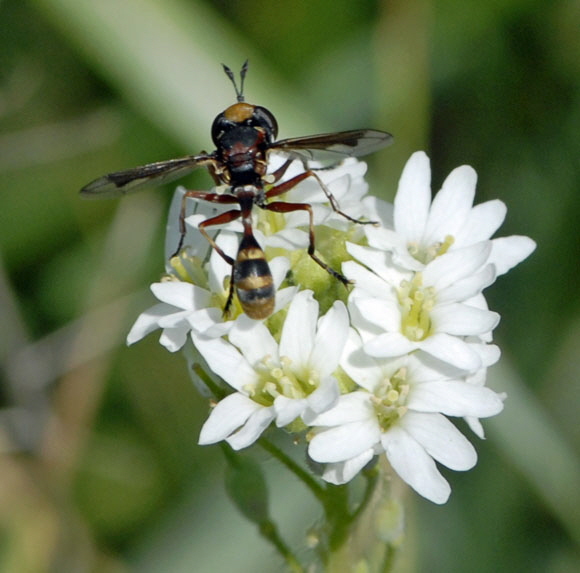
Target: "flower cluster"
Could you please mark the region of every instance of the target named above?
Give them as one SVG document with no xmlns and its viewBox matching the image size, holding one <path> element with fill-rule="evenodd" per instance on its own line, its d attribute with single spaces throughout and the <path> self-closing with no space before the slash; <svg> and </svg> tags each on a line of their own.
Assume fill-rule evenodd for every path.
<svg viewBox="0 0 580 573">
<path fill-rule="evenodd" d="M 356 225 L 333 211 L 315 178 L 306 180 L 286 194 L 285 201 L 312 203 L 318 251 L 334 267 L 355 283 L 349 292 L 308 258 L 308 221 L 304 211 L 286 215 L 255 209 L 253 224 L 257 240 L 267 254 L 277 290 L 274 314 L 265 321 L 250 320 L 236 304 L 230 317 L 222 316 L 231 268 L 202 238 L 196 226 L 210 215 L 207 205 L 196 203 L 196 212 L 187 218 L 186 250 L 168 263 L 166 280 L 150 287 L 160 302 L 140 316 L 127 337 L 130 344 L 156 329 L 163 329 L 160 342 L 173 352 L 191 341 L 200 363 L 228 389 L 203 426 L 199 441 L 203 445 L 225 440 L 236 450 L 252 445 L 271 424 L 307 435 L 309 457 L 320 464 L 323 479 L 336 485 L 348 482 L 377 455 L 385 455 L 394 471 L 418 493 L 437 504 L 447 501 L 451 489 L 436 467 L 436 462 L 454 470 L 468 470 L 476 464 L 475 449 L 448 418 L 462 417 L 478 437 L 484 436 L 480 419 L 500 413 L 505 396 L 486 387 L 486 369 L 499 359 L 499 349 L 490 342 L 500 316 L 488 309 L 482 290 L 534 251 L 535 243 L 525 236 L 491 239 L 506 215 L 505 204 L 496 200 L 473 206 L 477 174 L 468 165 L 454 169 L 432 201 L 429 159 L 422 151 L 412 155 L 403 172 L 393 206 L 367 195 L 366 165 L 352 158 L 333 168 L 316 172 L 347 214 L 377 222 L 381 225 Z M 242 225 L 235 221 L 217 229 L 213 238 L 223 251 L 235 255 Z M 169 218 L 167 252 L 172 252 L 178 242 L 176 220 L 183 191 L 177 191 Z M 297 163 L 285 175 L 291 177 L 303 168 Z"/>
</svg>

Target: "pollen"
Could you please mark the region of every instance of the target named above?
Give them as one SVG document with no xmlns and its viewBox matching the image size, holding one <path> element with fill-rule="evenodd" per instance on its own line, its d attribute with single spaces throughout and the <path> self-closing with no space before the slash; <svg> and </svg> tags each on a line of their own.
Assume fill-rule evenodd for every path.
<svg viewBox="0 0 580 573">
<path fill-rule="evenodd" d="M 456 239 L 451 235 L 447 235 L 443 241 L 437 241 L 429 245 L 422 245 L 417 242 L 409 242 L 407 245 L 407 249 L 410 255 L 422 263 L 427 264 L 439 256 L 445 254 L 454 243 Z"/>
<path fill-rule="evenodd" d="M 283 370 L 280 368 L 273 368 L 271 371 L 272 376 L 276 379 L 279 380 L 281 380 L 283 376 Z"/>
<path fill-rule="evenodd" d="M 417 342 L 423 340 L 429 336 L 431 332 L 431 325 L 430 312 L 434 307 L 436 300 L 436 296 L 435 289 L 431 287 L 422 288 L 422 273 L 418 272 L 411 281 L 402 281 L 397 291 L 398 300 L 402 310 L 401 333 L 411 340 Z"/>
<path fill-rule="evenodd" d="M 252 399 L 262 405 L 271 406 L 276 398 L 281 395 L 291 399 L 301 399 L 306 397 L 318 387 L 320 382 L 320 377 L 318 371 L 308 370 L 300 375 L 292 370 L 292 360 L 286 356 L 281 356 L 278 361 L 270 356 L 265 356 L 253 368 L 258 374 L 258 380 L 244 388 L 244 389 Z"/>
<path fill-rule="evenodd" d="M 406 403 L 409 391 L 409 385 L 406 379 L 407 373 L 406 368 L 401 368 L 391 376 L 384 379 L 377 387 L 372 398 L 372 403 L 380 426 L 382 431 L 386 431 L 405 415 L 408 409 Z"/>
<path fill-rule="evenodd" d="M 178 280 L 182 282 L 188 282 L 192 284 L 197 285 L 203 288 L 207 288 L 207 273 L 204 268 L 204 262 L 198 257 L 189 255 L 187 247 L 178 254 L 172 257 L 169 262 L 170 270 L 165 280 Z"/>
</svg>

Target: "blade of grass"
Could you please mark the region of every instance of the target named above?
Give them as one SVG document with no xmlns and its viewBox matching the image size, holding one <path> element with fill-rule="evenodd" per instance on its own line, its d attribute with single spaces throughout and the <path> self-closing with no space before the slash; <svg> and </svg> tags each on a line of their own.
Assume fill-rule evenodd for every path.
<svg viewBox="0 0 580 573">
<path fill-rule="evenodd" d="M 179 0 L 136 0 L 85 2 L 74 0 L 34 0 L 34 4 L 45 13 L 57 28 L 78 47 L 91 66 L 153 121 L 187 148 L 208 140 L 210 121 L 222 110 L 234 102 L 234 92 L 223 72 L 221 62 L 227 63 L 235 70 L 248 57 L 251 67 L 247 85 L 248 100 L 258 102 L 274 110 L 279 117 L 291 118 L 294 135 L 311 132 L 314 123 L 305 111 L 308 105 L 266 69 L 255 52 L 218 13 L 202 3 Z"/>
<path fill-rule="evenodd" d="M 487 434 L 504 452 L 513 465 L 518 468 L 576 543 L 580 546 L 580 512 L 570 509 L 580 507 L 580 461 L 572 448 L 543 408 L 509 364 L 506 357 L 502 357 L 500 364 L 492 369 L 491 374 L 495 386 L 508 394 L 505 411 L 500 415 L 486 421 Z"/>
</svg>

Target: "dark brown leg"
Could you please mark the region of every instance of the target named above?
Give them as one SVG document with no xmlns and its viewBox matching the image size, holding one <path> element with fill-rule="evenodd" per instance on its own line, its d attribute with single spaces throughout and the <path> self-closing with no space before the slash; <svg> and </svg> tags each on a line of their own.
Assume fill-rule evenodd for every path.
<svg viewBox="0 0 580 573">
<path fill-rule="evenodd" d="M 224 204 L 234 204 L 238 203 L 238 199 L 234 195 L 214 193 L 202 191 L 188 190 L 182 197 L 180 213 L 179 214 L 179 225 L 180 237 L 178 245 L 175 252 L 171 256 L 170 258 L 177 256 L 182 249 L 186 233 L 185 217 L 186 213 L 186 206 L 187 198 L 192 198 L 204 200 L 210 202 Z M 212 244 L 213 242 L 205 232 L 204 234 Z M 205 220 L 200 226 L 207 223 Z M 220 224 L 219 221 L 213 224 Z"/>
<path fill-rule="evenodd" d="M 345 286 L 353 283 L 343 275 L 322 261 L 315 253 L 315 240 L 313 216 L 311 204 L 301 203 L 274 202 L 262 206 L 263 209 L 279 213 L 286 213 L 298 211 L 306 211 L 309 216 L 309 242 L 308 253 L 311 258 L 322 268 L 345 285 Z"/>
<path fill-rule="evenodd" d="M 224 252 L 209 235 L 205 228 L 209 226 L 228 223 L 237 219 L 243 214 L 240 210 L 231 210 L 217 216 L 204 221 L 199 224 L 198 228 L 213 248 L 232 268 L 227 300 L 223 310 L 223 315 L 227 316 L 233 299 L 234 291 L 234 275 L 233 277 L 235 260 Z"/>
<path fill-rule="evenodd" d="M 199 231 L 222 258 L 229 264 L 233 266 L 234 262 L 234 259 L 225 253 L 208 233 L 205 227 L 229 223 L 239 218 L 242 212 L 238 210 L 231 210 L 201 222 L 198 227 Z"/>
<path fill-rule="evenodd" d="M 374 221 L 365 221 L 356 219 L 341 211 L 338 203 L 336 199 L 320 178 L 316 172 L 312 170 L 309 170 L 296 176 L 289 180 L 279 184 L 266 192 L 265 195 L 268 199 L 276 197 L 288 191 L 294 187 L 299 183 L 309 177 L 314 177 L 317 181 L 325 194 L 333 210 L 338 214 L 350 221 L 357 224 L 378 224 Z"/>
<path fill-rule="evenodd" d="M 268 184 L 273 184 L 279 181 L 280 178 L 284 175 L 291 164 L 293 160 L 289 159 L 283 163 L 276 171 L 263 177 L 263 181 Z"/>
</svg>

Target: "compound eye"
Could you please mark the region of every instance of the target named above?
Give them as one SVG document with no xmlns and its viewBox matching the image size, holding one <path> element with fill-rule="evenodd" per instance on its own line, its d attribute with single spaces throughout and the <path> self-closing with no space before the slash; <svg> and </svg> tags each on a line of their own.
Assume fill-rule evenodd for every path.
<svg viewBox="0 0 580 573">
<path fill-rule="evenodd" d="M 253 126 L 264 128 L 270 143 L 276 139 L 278 134 L 278 124 L 273 114 L 266 108 L 259 106 L 254 106 L 252 121 Z"/>
<path fill-rule="evenodd" d="M 232 122 L 224 117 L 223 113 L 217 116 L 214 120 L 211 130 L 211 135 L 214 145 L 219 146 L 219 142 L 224 134 L 232 128 Z"/>
</svg>

